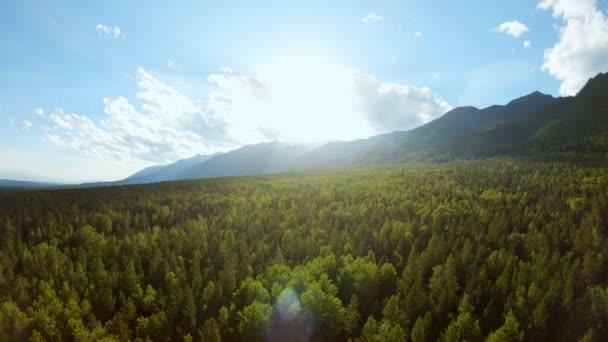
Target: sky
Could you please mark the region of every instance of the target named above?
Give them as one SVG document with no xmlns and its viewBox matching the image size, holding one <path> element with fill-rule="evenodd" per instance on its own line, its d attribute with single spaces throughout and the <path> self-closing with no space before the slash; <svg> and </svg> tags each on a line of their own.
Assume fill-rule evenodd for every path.
<svg viewBox="0 0 608 342">
<path fill-rule="evenodd" d="M 168 1 L 1 1 L 0 7 L 0 178 L 49 181 L 76 182 L 121 179 L 147 166 L 168 163 L 198 154 L 227 151 L 244 145 L 277 140 L 292 143 L 312 143 L 363 138 L 392 131 L 411 129 L 439 117 L 454 107 L 469 105 L 480 107 L 504 103 L 537 90 L 555 96 L 574 96 L 589 78 L 608 69 L 608 0 L 576 0 L 444 1 L 437 0 L 297 1 L 179 1 L 178 6 Z"/>
</svg>

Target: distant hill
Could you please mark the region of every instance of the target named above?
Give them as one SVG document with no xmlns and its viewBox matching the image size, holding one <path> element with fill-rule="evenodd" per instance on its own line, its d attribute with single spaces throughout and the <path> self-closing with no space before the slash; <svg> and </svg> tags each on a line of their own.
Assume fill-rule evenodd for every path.
<svg viewBox="0 0 608 342">
<path fill-rule="evenodd" d="M 119 182 L 124 185 L 131 184 L 141 184 L 165 181 L 184 179 L 184 175 L 190 170 L 204 163 L 208 160 L 218 155 L 219 153 L 207 155 L 197 155 L 191 158 L 183 159 L 171 164 L 162 166 L 153 166 L 142 170 Z"/>
<path fill-rule="evenodd" d="M 230 176 L 236 176 L 277 173 L 287 171 L 287 167 L 291 162 L 308 152 L 308 148 L 297 145 L 289 145 L 277 142 L 271 142 L 245 146 L 241 148 L 225 153 L 216 156 L 199 165 L 194 165 L 183 173 L 182 179 L 191 179 Z"/>
<path fill-rule="evenodd" d="M 413 160 L 437 162 L 459 159 L 473 159 L 504 155 L 534 157 L 545 156 L 590 156 L 594 158 L 608 156 L 608 74 L 600 74 L 588 81 L 585 87 L 574 97 L 557 98 L 537 92 L 516 99 L 505 105 L 496 105 L 481 109 L 473 107 L 459 107 L 428 123 L 409 131 L 399 131 L 346 142 L 332 142 L 313 148 L 276 142 L 248 145 L 229 152 L 209 155 L 199 155 L 170 164 L 146 168 L 121 181 L 84 184 L 80 186 L 98 186 L 138 184 L 187 179 L 265 174 L 371 164 L 395 163 Z M 22 187 L 32 184 L 39 187 L 46 186 L 45 183 L 22 182 Z"/>
<path fill-rule="evenodd" d="M 0 189 L 5 189 L 28 188 L 40 188 L 55 187 L 59 187 L 63 185 L 61 184 L 55 183 L 39 182 L 12 180 L 0 179 Z"/>
<path fill-rule="evenodd" d="M 225 153 L 219 153 L 208 155 L 198 155 L 191 158 L 181 160 L 168 165 L 148 167 L 122 180 L 113 182 L 103 182 L 82 184 L 83 187 L 102 186 L 110 186 L 153 183 L 167 181 L 216 177 L 254 175 L 286 172 L 286 166 L 293 160 L 308 152 L 308 148 L 297 145 L 290 145 L 277 142 L 273 142 L 245 146 Z"/>
</svg>

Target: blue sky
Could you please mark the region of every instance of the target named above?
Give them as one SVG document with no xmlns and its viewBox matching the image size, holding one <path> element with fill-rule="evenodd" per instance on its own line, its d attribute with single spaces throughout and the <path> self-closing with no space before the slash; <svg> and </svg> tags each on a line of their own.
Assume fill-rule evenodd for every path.
<svg viewBox="0 0 608 342">
<path fill-rule="evenodd" d="M 581 0 L 445 1 L 434 0 L 384 1 L 180 1 L 177 7 L 174 2 L 111 1 L 21 1 L 0 3 L 0 121 L 0 154 L 5 164 L 0 166 L 0 178 L 78 181 L 119 179 L 147 165 L 169 162 L 195 154 L 227 150 L 245 144 L 278 139 L 306 143 L 359 138 L 389 131 L 414 128 L 456 106 L 501 104 L 536 90 L 556 96 L 575 94 L 585 79 L 608 68 L 607 1 Z"/>
</svg>

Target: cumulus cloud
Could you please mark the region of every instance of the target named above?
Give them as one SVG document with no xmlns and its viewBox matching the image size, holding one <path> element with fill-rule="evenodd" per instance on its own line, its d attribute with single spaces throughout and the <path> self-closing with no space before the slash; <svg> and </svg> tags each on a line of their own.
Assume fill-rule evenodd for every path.
<svg viewBox="0 0 608 342">
<path fill-rule="evenodd" d="M 39 116 L 44 116 L 45 113 L 43 109 L 41 108 L 37 108 L 33 110 L 33 113 Z"/>
<path fill-rule="evenodd" d="M 112 37 L 116 39 L 120 37 L 121 33 L 121 31 L 120 27 L 116 25 L 112 26 L 108 26 L 103 24 L 97 24 L 96 27 L 96 31 L 101 35 L 107 37 Z"/>
<path fill-rule="evenodd" d="M 531 41 L 527 40 L 525 42 L 524 40 L 523 46 L 525 49 L 526 47 L 526 49 L 531 47 Z"/>
<path fill-rule="evenodd" d="M 206 152 L 213 148 L 217 149 L 224 141 L 221 124 L 216 121 L 211 114 L 204 113 L 202 107 L 172 87 L 162 82 L 140 67 L 137 73 L 139 91 L 136 96 L 143 111 L 138 111 L 125 97 L 103 98 L 105 118 L 96 124 L 87 116 L 75 113 L 65 113 L 61 108 L 56 110 L 47 117 L 62 132 L 69 146 L 88 155 L 118 160 L 137 160 L 158 163 L 172 161 L 201 152 Z"/>
<path fill-rule="evenodd" d="M 416 87 L 400 84 L 380 82 L 374 75 L 362 73 L 356 73 L 355 86 L 357 98 L 356 107 L 366 115 L 371 125 L 375 128 L 376 132 L 388 132 L 396 130 L 408 130 L 430 121 L 453 109 L 447 102 L 438 96 L 428 87 Z"/>
<path fill-rule="evenodd" d="M 517 38 L 518 37 L 529 30 L 527 26 L 520 22 L 515 20 L 507 22 L 505 22 L 499 25 L 495 30 L 498 32 L 507 34 Z"/>
<path fill-rule="evenodd" d="M 545 50 L 544 57 L 543 69 L 561 82 L 560 94 L 564 96 L 574 95 L 584 86 L 588 79 L 601 72 L 608 71 L 608 17 L 598 8 L 595 0 L 542 0 L 537 7 L 544 10 L 552 10 L 553 16 L 563 21 L 563 25 L 560 29 L 558 40 L 553 47 Z"/>
<path fill-rule="evenodd" d="M 383 17 L 374 12 L 369 12 L 362 20 L 363 23 L 365 24 L 369 24 L 377 22 L 383 19 Z"/>
</svg>

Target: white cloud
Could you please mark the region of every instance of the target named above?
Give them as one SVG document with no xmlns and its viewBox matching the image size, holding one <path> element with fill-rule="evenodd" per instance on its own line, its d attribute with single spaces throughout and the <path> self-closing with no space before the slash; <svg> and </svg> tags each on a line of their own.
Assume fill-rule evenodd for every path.
<svg viewBox="0 0 608 342">
<path fill-rule="evenodd" d="M 419 88 L 400 84 L 380 82 L 375 76 L 363 73 L 355 73 L 355 91 L 356 97 L 355 102 L 358 109 L 366 115 L 368 120 L 378 134 L 398 130 L 408 130 L 430 121 L 453 109 L 447 102 L 438 96 L 428 87 Z"/>
<path fill-rule="evenodd" d="M 421 32 L 415 32 L 414 36 L 419 39 L 423 37 L 424 34 Z"/>
<path fill-rule="evenodd" d="M 563 24 L 559 33 L 559 39 L 553 47 L 545 50 L 543 70 L 562 82 L 560 88 L 560 94 L 564 96 L 574 95 L 584 86 L 588 79 L 601 72 L 608 71 L 608 17 L 598 8 L 595 0 L 544 0 L 539 3 L 538 8 L 553 11 L 553 16 L 562 20 Z"/>
<path fill-rule="evenodd" d="M 181 65 L 177 63 L 170 59 L 170 60 L 167 61 L 167 67 L 171 69 L 178 69 L 182 66 Z"/>
<path fill-rule="evenodd" d="M 94 126 L 91 120 L 84 116 L 77 114 L 65 114 L 62 108 L 57 108 L 55 112 L 49 115 L 49 119 L 59 127 L 69 131 L 80 130 L 86 130 Z"/>
<path fill-rule="evenodd" d="M 439 78 L 440 76 L 440 74 L 438 73 L 434 73 L 432 77 L 435 78 Z"/>
<path fill-rule="evenodd" d="M 120 37 L 121 33 L 121 31 L 120 27 L 116 25 L 112 26 L 108 26 L 103 24 L 97 24 L 96 27 L 97 32 L 103 36 L 112 37 L 116 39 Z"/>
<path fill-rule="evenodd" d="M 30 130 L 31 129 L 33 125 L 30 121 L 26 120 L 25 119 L 22 123 L 21 128 L 26 131 Z"/>
<path fill-rule="evenodd" d="M 62 133 L 71 147 L 90 156 L 124 161 L 135 160 L 158 163 L 172 161 L 198 153 L 217 149 L 221 142 L 222 126 L 216 123 L 212 115 L 204 114 L 201 107 L 172 87 L 165 84 L 140 67 L 137 73 L 139 92 L 136 96 L 144 112 L 139 112 L 125 97 L 103 98 L 105 118 L 98 123 L 93 122 L 89 117 L 79 114 L 66 114 L 62 109 L 58 109 L 48 117 Z M 212 144 L 210 138 L 216 139 Z"/>
<path fill-rule="evenodd" d="M 100 33 L 108 34 L 110 33 L 110 29 L 106 26 L 102 24 L 97 24 L 96 26 L 96 30 Z"/>
<path fill-rule="evenodd" d="M 505 22 L 499 25 L 495 30 L 498 32 L 507 34 L 517 38 L 518 37 L 529 30 L 527 26 L 522 23 L 518 21 L 514 20 L 514 21 Z"/>
<path fill-rule="evenodd" d="M 527 49 L 528 48 L 530 48 L 532 43 L 530 42 L 532 41 L 527 40 L 525 42 L 524 40 L 523 47 Z"/>
<path fill-rule="evenodd" d="M 383 17 L 374 12 L 369 12 L 362 20 L 363 23 L 368 24 L 374 23 L 379 21 L 383 19 Z"/>
<path fill-rule="evenodd" d="M 45 141 L 48 141 L 54 144 L 55 145 L 59 146 L 63 145 L 63 139 L 58 135 L 52 135 L 50 134 L 45 136 Z"/>
<path fill-rule="evenodd" d="M 538 5 L 538 8 L 545 10 L 552 9 L 554 17 L 583 17 L 588 15 L 592 13 L 597 10 L 596 4 L 596 0 L 541 0 Z"/>
<path fill-rule="evenodd" d="M 45 113 L 43 109 L 41 108 L 37 108 L 33 110 L 33 113 L 39 116 L 44 116 L 44 112 Z"/>
</svg>

